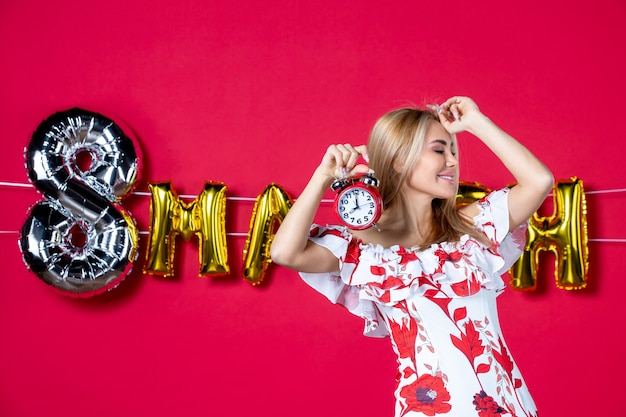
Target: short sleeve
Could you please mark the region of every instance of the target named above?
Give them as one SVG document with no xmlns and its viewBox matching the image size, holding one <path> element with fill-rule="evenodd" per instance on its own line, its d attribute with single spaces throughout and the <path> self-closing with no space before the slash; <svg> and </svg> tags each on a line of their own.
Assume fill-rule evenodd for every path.
<svg viewBox="0 0 626 417">
<path fill-rule="evenodd" d="M 512 231 L 509 231 L 509 219 L 508 200 L 509 188 L 497 190 L 492 192 L 478 202 L 479 214 L 474 217 L 474 223 L 476 228 L 484 233 L 488 239 L 492 242 L 493 247 L 496 251 L 504 260 L 504 264 L 498 272 L 503 275 L 517 260 L 523 252 L 526 244 L 526 234 L 528 222 L 523 223 Z"/>
<path fill-rule="evenodd" d="M 365 322 L 364 335 L 372 337 L 387 337 L 388 333 L 384 325 L 376 307 L 372 301 L 361 297 L 361 290 L 358 286 L 350 284 L 350 278 L 358 261 L 358 256 L 352 252 L 360 250 L 358 242 L 353 239 L 346 229 L 338 226 L 328 226 L 312 225 L 309 238 L 313 242 L 327 249 L 338 258 L 340 266 L 339 271 L 328 273 L 299 273 L 304 282 L 320 293 L 327 297 L 332 303 L 341 305 L 353 314 L 363 318 Z"/>
</svg>

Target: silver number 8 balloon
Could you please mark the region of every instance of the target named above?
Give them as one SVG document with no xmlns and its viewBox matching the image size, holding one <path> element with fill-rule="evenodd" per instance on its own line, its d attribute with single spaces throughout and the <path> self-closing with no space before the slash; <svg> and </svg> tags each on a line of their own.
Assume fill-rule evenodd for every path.
<svg viewBox="0 0 626 417">
<path fill-rule="evenodd" d="M 110 119 L 99 114 L 76 108 L 53 114 L 39 125 L 25 150 L 26 166 L 30 180 L 46 199 L 31 207 L 19 239 L 22 256 L 27 267 L 42 280 L 67 296 L 88 297 L 114 288 L 128 275 L 137 256 L 138 234 L 134 219 L 120 204 L 121 198 L 130 191 L 139 176 L 139 151 L 130 135 Z"/>
</svg>

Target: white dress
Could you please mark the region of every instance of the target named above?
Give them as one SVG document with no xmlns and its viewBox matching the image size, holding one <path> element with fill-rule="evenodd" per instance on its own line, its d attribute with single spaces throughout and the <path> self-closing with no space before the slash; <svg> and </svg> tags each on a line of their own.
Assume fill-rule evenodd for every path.
<svg viewBox="0 0 626 417">
<path fill-rule="evenodd" d="M 330 250 L 340 260 L 340 270 L 334 273 L 300 273 L 305 282 L 329 298 L 365 320 L 365 336 L 390 338 L 398 360 L 398 383 L 396 391 L 395 416 L 478 416 L 482 417 L 515 416 L 537 416 L 536 406 L 502 336 L 497 313 L 496 298 L 506 287 L 501 277 L 519 257 L 524 247 L 526 224 L 509 233 L 509 219 L 507 203 L 508 188 L 491 193 L 479 202 L 480 213 L 474 218 L 475 227 L 486 235 L 493 244 L 489 248 L 465 234 L 459 241 L 435 244 L 423 251 L 399 246 L 385 248 L 380 245 L 366 244 L 352 236 L 345 227 L 312 225 L 310 236 L 312 241 Z"/>
</svg>

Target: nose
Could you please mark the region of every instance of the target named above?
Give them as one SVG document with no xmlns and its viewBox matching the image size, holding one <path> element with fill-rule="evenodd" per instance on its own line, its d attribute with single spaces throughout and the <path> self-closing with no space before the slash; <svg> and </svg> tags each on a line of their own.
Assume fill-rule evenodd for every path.
<svg viewBox="0 0 626 417">
<path fill-rule="evenodd" d="M 449 167 L 454 167 L 458 164 L 458 160 L 456 156 L 451 152 L 450 153 L 449 151 L 445 153 L 447 154 L 446 161 L 446 166 Z"/>
</svg>

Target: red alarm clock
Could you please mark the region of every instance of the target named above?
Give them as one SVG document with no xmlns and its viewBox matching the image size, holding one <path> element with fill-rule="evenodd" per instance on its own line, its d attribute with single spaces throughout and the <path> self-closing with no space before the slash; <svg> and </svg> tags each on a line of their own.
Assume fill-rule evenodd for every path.
<svg viewBox="0 0 626 417">
<path fill-rule="evenodd" d="M 373 175 L 373 171 L 362 176 L 353 178 L 342 178 L 335 180 L 331 186 L 331 189 L 336 192 L 334 203 L 334 208 L 342 223 L 351 229 L 360 230 L 366 229 L 373 226 L 376 228 L 376 223 L 379 219 L 382 213 L 383 205 L 382 199 L 377 189 L 379 182 Z"/>
</svg>

